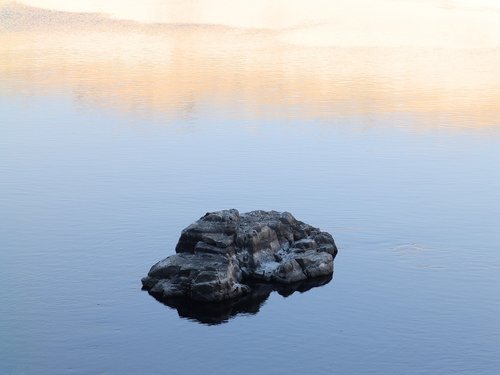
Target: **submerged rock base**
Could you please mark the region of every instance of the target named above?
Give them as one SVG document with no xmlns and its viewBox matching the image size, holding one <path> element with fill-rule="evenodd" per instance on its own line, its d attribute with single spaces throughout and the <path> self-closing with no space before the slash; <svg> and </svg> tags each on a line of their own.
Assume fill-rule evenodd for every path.
<svg viewBox="0 0 500 375">
<path fill-rule="evenodd" d="M 263 211 L 254 211 L 240 215 L 236 209 L 208 213 L 183 230 L 176 248 L 176 253 L 152 266 L 147 277 L 142 279 L 143 288 L 160 299 L 185 298 L 196 301 L 213 302 L 228 300 L 250 293 L 252 281 L 288 284 L 333 275 L 333 260 L 337 253 L 337 248 L 331 235 L 316 228 L 297 220 L 289 212 Z"/>
</svg>

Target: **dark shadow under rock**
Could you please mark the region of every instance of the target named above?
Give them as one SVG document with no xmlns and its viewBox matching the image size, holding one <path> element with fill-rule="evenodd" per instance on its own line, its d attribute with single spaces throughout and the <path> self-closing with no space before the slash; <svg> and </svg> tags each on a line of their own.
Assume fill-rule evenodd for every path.
<svg viewBox="0 0 500 375">
<path fill-rule="evenodd" d="M 303 293 L 313 288 L 322 286 L 327 284 L 332 280 L 331 276 L 313 279 L 290 284 L 271 284 L 255 283 L 250 285 L 251 291 L 242 297 L 220 302 L 200 302 L 185 298 L 165 298 L 160 295 L 153 295 L 158 301 L 169 307 L 177 310 L 179 317 L 207 325 L 215 325 L 225 323 L 238 315 L 253 315 L 258 313 L 272 292 L 276 292 L 284 297 L 288 297 L 296 292 Z"/>
<path fill-rule="evenodd" d="M 254 293 L 252 285 L 256 282 L 287 285 L 307 280 L 331 276 L 333 272 L 333 261 L 337 253 L 337 248 L 332 236 L 328 233 L 295 219 L 289 212 L 265 211 L 253 211 L 241 215 L 237 210 L 231 209 L 206 214 L 200 219 L 183 230 L 175 250 L 176 254 L 166 258 L 152 266 L 147 276 L 142 279 L 143 288 L 163 300 L 180 298 L 200 302 L 221 302 L 243 297 Z M 234 305 L 235 301 L 228 302 Z"/>
</svg>

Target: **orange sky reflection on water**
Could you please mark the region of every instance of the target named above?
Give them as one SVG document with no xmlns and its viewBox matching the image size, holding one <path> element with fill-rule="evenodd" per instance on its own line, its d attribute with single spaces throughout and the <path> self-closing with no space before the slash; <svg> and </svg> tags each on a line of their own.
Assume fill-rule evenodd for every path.
<svg viewBox="0 0 500 375">
<path fill-rule="evenodd" d="M 500 126 L 500 47 L 495 45 L 491 35 L 476 47 L 471 47 L 472 37 L 463 41 L 463 47 L 454 39 L 449 47 L 426 43 L 429 34 L 419 41 L 412 36 L 406 44 L 400 35 L 392 39 L 377 35 L 363 43 L 355 43 L 359 30 L 348 25 L 341 30 L 329 26 L 328 22 L 319 25 L 294 27 L 300 19 L 284 22 L 284 28 L 238 27 L 234 25 L 164 24 L 111 19 L 97 14 L 60 12 L 7 3 L 1 8 L 0 45 L 0 96 L 66 92 L 84 105 L 103 107 L 128 112 L 140 111 L 175 118 L 195 113 L 205 105 L 254 119 L 262 117 L 332 119 L 340 116 L 403 113 L 415 115 L 429 125 L 447 123 L 469 127 Z M 487 20 L 500 14 L 475 9 L 472 17 L 483 12 Z M 490 23 L 485 23 L 486 28 L 478 32 L 477 37 L 489 28 L 496 30 Z M 253 21 L 258 27 L 269 22 L 269 18 L 264 22 Z M 456 17 L 467 14 L 462 9 Z M 388 43 L 378 43 L 377 38 Z"/>
</svg>

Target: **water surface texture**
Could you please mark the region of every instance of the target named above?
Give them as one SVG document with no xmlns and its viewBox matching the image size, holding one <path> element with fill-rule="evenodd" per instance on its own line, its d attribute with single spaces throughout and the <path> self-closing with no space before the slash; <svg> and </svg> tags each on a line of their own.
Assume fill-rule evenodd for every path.
<svg viewBox="0 0 500 375">
<path fill-rule="evenodd" d="M 500 49 L 500 8 L 496 1 L 381 0 L 323 1 L 162 1 L 30 1 L 0 3 L 0 374 L 168 373 L 173 374 L 499 374 L 500 368 Z M 275 292 L 242 306 L 208 313 L 185 306 L 178 310 L 161 304 L 139 288 L 151 264 L 173 253 L 181 230 L 206 212 L 228 208 L 290 211 L 299 219 L 333 234 L 339 248 L 331 283 Z"/>
</svg>

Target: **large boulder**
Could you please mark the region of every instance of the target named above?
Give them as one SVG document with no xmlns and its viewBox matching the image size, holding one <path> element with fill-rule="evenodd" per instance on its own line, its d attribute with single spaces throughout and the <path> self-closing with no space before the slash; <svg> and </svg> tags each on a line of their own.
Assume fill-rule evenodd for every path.
<svg viewBox="0 0 500 375">
<path fill-rule="evenodd" d="M 183 230 L 175 250 L 177 254 L 171 256 L 152 266 L 147 277 L 142 279 L 143 287 L 155 296 L 166 299 L 181 297 L 197 301 L 212 302 L 227 300 L 249 293 L 251 288 L 248 284 L 254 281 L 287 284 L 333 275 L 333 260 L 337 253 L 337 248 L 331 235 L 316 228 L 297 220 L 289 212 L 263 211 L 254 211 L 240 215 L 236 209 L 208 213 Z"/>
</svg>

